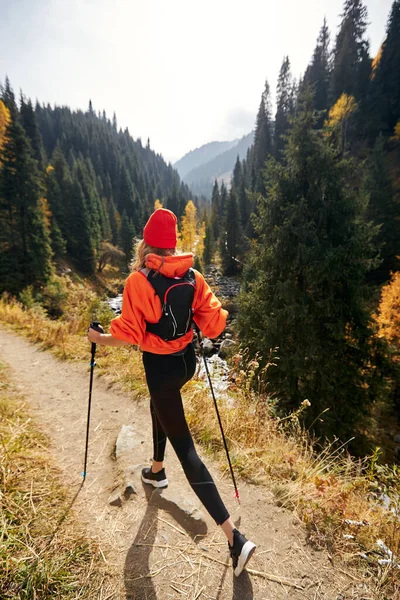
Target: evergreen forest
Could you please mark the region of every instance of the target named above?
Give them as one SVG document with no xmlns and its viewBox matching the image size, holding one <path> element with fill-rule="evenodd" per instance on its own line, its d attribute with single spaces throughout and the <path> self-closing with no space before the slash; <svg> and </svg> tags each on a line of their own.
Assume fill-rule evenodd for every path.
<svg viewBox="0 0 400 600">
<path fill-rule="evenodd" d="M 265 81 L 256 118 L 254 141 L 243 161 L 237 158 L 230 186 L 214 183 L 211 202 L 191 197 L 191 190 L 181 182 L 178 173 L 150 148 L 117 127 L 117 119 L 95 111 L 90 101 L 87 112 L 33 103 L 22 94 L 18 101 L 7 78 L 0 91 L 0 291 L 18 295 L 29 285 L 38 290 L 52 278 L 58 260 L 68 260 L 84 275 L 93 275 L 106 248 L 130 258 L 133 237 L 139 235 L 157 200 L 183 218 L 190 199 L 200 210 L 199 229 L 203 238 L 197 264 L 205 266 L 218 259 L 225 275 L 239 278 L 242 286 L 236 314 L 237 334 L 247 359 L 257 360 L 256 386 L 264 392 L 265 400 L 279 417 L 301 410 L 305 426 L 321 439 L 337 437 L 350 443 L 351 450 L 361 455 L 371 451 L 371 428 L 385 433 L 400 417 L 400 0 L 394 0 L 388 19 L 385 39 L 376 56 L 371 56 L 367 34 L 368 16 L 363 0 L 345 0 L 338 32 L 333 36 L 324 20 L 311 59 L 299 81 L 293 77 L 289 55 L 284 57 L 276 86 L 276 112 L 272 112 L 270 83 Z"/>
</svg>

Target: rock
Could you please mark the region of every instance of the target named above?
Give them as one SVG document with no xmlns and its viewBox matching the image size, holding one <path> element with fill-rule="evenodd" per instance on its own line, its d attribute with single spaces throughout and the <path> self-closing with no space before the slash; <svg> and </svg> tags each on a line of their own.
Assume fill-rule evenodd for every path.
<svg viewBox="0 0 400 600">
<path fill-rule="evenodd" d="M 197 498 L 191 494 L 185 495 L 175 489 L 165 488 L 155 490 L 152 496 L 152 500 L 159 508 L 168 512 L 177 522 L 181 527 L 196 534 L 205 534 L 207 531 L 207 525 L 203 514 L 200 509 L 201 505 Z"/>
<path fill-rule="evenodd" d="M 122 507 L 123 502 L 121 497 L 121 493 L 120 490 L 117 490 L 110 496 L 109 501 L 108 501 L 111 506 Z"/>
<path fill-rule="evenodd" d="M 218 355 L 221 358 L 225 358 L 230 351 L 236 346 L 236 344 L 233 340 L 229 339 L 225 339 L 222 343 L 219 350 Z"/>
<path fill-rule="evenodd" d="M 400 434 L 396 434 L 393 439 L 394 442 L 396 443 L 400 443 Z"/>
<path fill-rule="evenodd" d="M 141 464 L 135 464 L 137 465 L 130 466 L 125 469 L 124 478 L 124 490 L 125 488 L 124 496 L 129 496 L 124 499 L 128 499 L 133 495 L 141 497 L 145 497 L 145 493 L 142 482 L 141 477 L 141 472 L 144 467 L 149 465 Z"/>
<path fill-rule="evenodd" d="M 210 339 L 206 338 L 204 338 L 203 341 L 203 349 L 205 356 L 210 356 L 212 353 L 214 349 L 214 345 L 212 341 Z"/>
<path fill-rule="evenodd" d="M 119 434 L 116 442 L 115 455 L 117 459 L 125 458 L 127 454 L 130 456 L 133 450 L 139 446 L 140 446 L 144 438 L 137 433 L 134 428 L 130 425 L 123 425 Z"/>
<path fill-rule="evenodd" d="M 125 488 L 124 493 L 124 499 L 125 501 L 129 500 L 132 495 L 136 495 L 136 491 L 135 488 L 132 483 L 128 482 Z"/>
</svg>

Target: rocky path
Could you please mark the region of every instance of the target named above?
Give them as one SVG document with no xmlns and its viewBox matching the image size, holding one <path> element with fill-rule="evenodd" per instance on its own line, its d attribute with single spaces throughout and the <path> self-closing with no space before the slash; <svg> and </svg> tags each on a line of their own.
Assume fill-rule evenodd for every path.
<svg viewBox="0 0 400 600">
<path fill-rule="evenodd" d="M 141 466 L 148 465 L 151 454 L 151 429 L 147 397 L 138 403 L 103 379 L 95 377 L 93 395 L 89 456 L 86 482 L 77 496 L 73 509 L 78 518 L 87 523 L 87 536 L 98 540 L 106 560 L 115 575 L 114 594 L 108 598 L 134 600 L 188 599 L 193 600 L 246 600 L 321 599 L 332 600 L 363 599 L 359 583 L 339 569 L 334 569 L 327 554 L 313 549 L 306 543 L 304 532 L 295 515 L 275 505 L 272 495 L 263 487 L 240 483 L 241 507 L 237 507 L 230 480 L 222 477 L 216 465 L 206 457 L 206 462 L 236 523 L 245 534 L 256 542 L 258 547 L 247 572 L 235 579 L 229 560 L 225 538 L 199 504 L 187 482 L 171 448 L 167 449 L 166 463 L 169 487 L 163 491 L 149 490 L 139 480 Z M 15 378 L 36 420 L 51 438 L 54 459 L 73 498 L 81 484 L 85 442 L 89 373 L 88 365 L 74 364 L 60 361 L 31 343 L 3 328 L 0 332 L 0 359 L 11 366 Z"/>
</svg>

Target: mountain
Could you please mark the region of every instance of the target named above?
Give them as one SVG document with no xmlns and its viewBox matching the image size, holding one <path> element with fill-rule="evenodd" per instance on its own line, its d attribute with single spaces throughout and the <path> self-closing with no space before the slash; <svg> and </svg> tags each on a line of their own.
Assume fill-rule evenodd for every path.
<svg viewBox="0 0 400 600">
<path fill-rule="evenodd" d="M 185 154 L 184 156 L 173 165 L 183 180 L 187 173 L 200 166 L 207 163 L 218 155 L 228 150 L 237 144 L 240 141 L 237 139 L 229 142 L 210 142 Z"/>
<path fill-rule="evenodd" d="M 211 197 L 213 183 L 215 179 L 222 180 L 226 183 L 229 183 L 238 154 L 241 159 L 245 158 L 247 151 L 251 146 L 254 140 L 254 131 L 239 139 L 231 142 L 213 142 L 191 152 L 178 161 L 174 166 L 178 171 L 182 179 L 191 189 L 194 194 L 203 195 L 209 198 Z M 188 164 L 193 164 L 192 170 L 187 170 Z M 204 160 L 205 156 L 209 159 Z M 183 172 L 181 170 L 183 163 Z"/>
</svg>

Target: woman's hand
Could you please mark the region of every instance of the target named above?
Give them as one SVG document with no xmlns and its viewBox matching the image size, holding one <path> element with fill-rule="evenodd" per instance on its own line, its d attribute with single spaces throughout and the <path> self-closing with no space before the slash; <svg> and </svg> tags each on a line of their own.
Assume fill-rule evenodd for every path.
<svg viewBox="0 0 400 600">
<path fill-rule="evenodd" d="M 89 326 L 88 333 L 88 338 L 92 343 L 101 344 L 101 339 L 103 334 L 90 327 Z"/>
<path fill-rule="evenodd" d="M 88 330 L 88 339 L 93 343 L 107 346 L 118 347 L 129 345 L 129 342 L 124 341 L 114 337 L 110 334 L 102 333 L 90 327 Z"/>
</svg>

